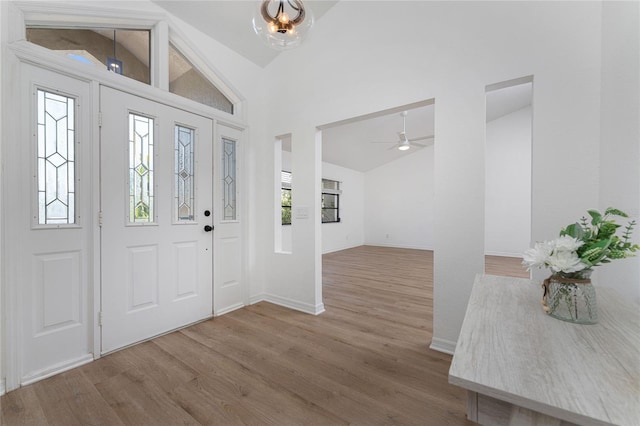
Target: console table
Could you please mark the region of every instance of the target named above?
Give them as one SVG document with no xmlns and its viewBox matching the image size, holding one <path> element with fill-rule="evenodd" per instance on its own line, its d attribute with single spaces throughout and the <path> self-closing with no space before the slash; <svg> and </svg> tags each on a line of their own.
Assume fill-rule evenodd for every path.
<svg viewBox="0 0 640 426">
<path fill-rule="evenodd" d="M 526 279 L 482 275 L 478 275 L 475 280 L 449 374 L 449 382 L 468 390 L 467 415 L 469 419 L 483 425 L 640 425 L 640 310 L 637 305 L 623 299 L 610 289 L 596 287 L 599 324 L 581 325 L 560 321 L 545 314 L 541 305 L 542 290 L 539 283 Z"/>
</svg>

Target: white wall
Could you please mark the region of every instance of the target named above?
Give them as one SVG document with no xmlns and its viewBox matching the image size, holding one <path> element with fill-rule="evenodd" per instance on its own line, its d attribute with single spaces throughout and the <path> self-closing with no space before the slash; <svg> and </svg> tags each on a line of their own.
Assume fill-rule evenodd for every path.
<svg viewBox="0 0 640 426">
<path fill-rule="evenodd" d="M 322 178 L 340 181 L 342 193 L 340 197 L 340 215 L 341 221 L 337 223 L 325 223 L 321 225 L 322 239 L 322 252 L 327 253 L 359 246 L 364 244 L 364 226 L 363 222 L 364 204 L 364 177 L 363 173 L 329 163 L 322 162 Z M 282 237 L 282 252 L 292 252 L 293 225 L 281 225 Z M 291 152 L 282 151 L 282 170 L 292 170 Z M 297 192 L 292 194 L 292 204 L 297 206 Z"/>
<path fill-rule="evenodd" d="M 326 253 L 364 245 L 364 193 L 364 174 L 360 172 L 332 164 L 322 162 L 322 178 L 339 181 L 341 190 L 339 212 L 341 221 L 337 223 L 325 223 L 321 225 L 322 235 L 322 252 Z"/>
<path fill-rule="evenodd" d="M 524 251 L 530 247 L 531 225 L 531 121 L 532 107 L 526 107 L 487 123 L 486 133 L 485 210 L 485 253 L 493 255 L 521 257 Z"/>
<path fill-rule="evenodd" d="M 640 28 L 640 2 L 603 2 L 602 26 L 603 30 L 602 51 L 603 66 L 602 71 L 601 123 L 600 209 L 612 206 L 621 209 L 640 223 Z M 598 268 L 597 285 L 611 287 L 640 303 L 640 257 L 615 262 Z M 636 228 L 633 241 L 640 242 L 640 231 Z M 618 223 L 626 224 L 626 220 L 619 220 Z"/>
<path fill-rule="evenodd" d="M 595 2 L 454 2 L 340 1 L 321 18 L 302 47 L 282 54 L 267 67 L 263 81 L 270 82 L 266 99 L 278 99 L 277 107 L 266 110 L 266 135 L 293 134 L 294 173 L 308 198 L 302 200 L 315 215 L 321 154 L 316 136 L 316 126 L 434 97 L 436 104 L 435 128 L 436 132 L 434 191 L 435 195 L 434 348 L 453 350 L 464 315 L 475 274 L 484 271 L 485 86 L 528 75 L 534 75 L 532 203 L 532 241 L 556 235 L 560 227 L 598 202 L 599 175 L 592 168 L 600 163 L 601 3 Z M 257 240 L 268 292 L 299 301 L 301 306 L 318 308 L 321 304 L 321 233 L 315 217 L 293 225 L 294 255 L 284 260 L 273 254 L 273 218 L 259 218 Z M 257 170 L 257 205 L 269 206 L 267 180 L 274 168 L 265 161 L 264 170 Z M 256 156 L 266 159 L 273 158 L 269 144 L 255 144 Z M 402 24 L 388 30 L 388 16 L 401 17 Z M 580 161 L 566 161 L 579 153 Z"/>
<path fill-rule="evenodd" d="M 365 173 L 365 244 L 372 245 L 432 250 L 434 246 L 434 237 L 433 232 L 435 208 L 434 203 L 434 148 L 433 145 L 418 150 L 413 153 L 376 168 Z"/>
</svg>

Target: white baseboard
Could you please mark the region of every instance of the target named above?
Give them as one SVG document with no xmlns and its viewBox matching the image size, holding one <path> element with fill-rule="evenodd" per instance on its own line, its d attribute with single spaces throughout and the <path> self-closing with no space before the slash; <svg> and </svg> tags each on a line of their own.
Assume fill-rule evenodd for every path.
<svg viewBox="0 0 640 426">
<path fill-rule="evenodd" d="M 4 395 L 6 392 L 6 379 L 2 378 L 4 379 L 0 379 L 0 396 Z"/>
<path fill-rule="evenodd" d="M 453 355 L 455 351 L 456 346 L 456 342 L 454 342 L 444 339 L 433 337 L 431 342 L 430 349 L 434 350 L 451 355 Z"/>
<path fill-rule="evenodd" d="M 497 256 L 502 257 L 510 257 L 523 259 L 523 253 L 517 253 L 501 252 L 489 251 L 485 251 L 485 255 Z"/>
<path fill-rule="evenodd" d="M 434 251 L 433 247 L 422 246 L 414 245 L 386 243 L 367 242 L 363 245 L 372 246 L 386 247 L 395 248 L 413 249 L 417 250 L 427 250 Z"/>
<path fill-rule="evenodd" d="M 326 250 L 321 254 L 326 254 L 335 252 L 349 249 L 362 246 L 364 244 L 351 244 L 339 248 L 335 248 Z"/>
<path fill-rule="evenodd" d="M 93 354 L 87 354 L 75 359 L 62 362 L 58 364 L 31 373 L 23 377 L 21 381 L 21 386 L 25 386 L 30 384 L 69 370 L 91 362 L 94 360 Z"/>
<path fill-rule="evenodd" d="M 250 296 L 249 303 L 251 305 L 264 301 L 265 301 L 265 295 L 264 293 L 260 293 L 255 295 Z"/>
<path fill-rule="evenodd" d="M 240 303 L 235 304 L 216 311 L 214 315 L 215 316 L 220 316 L 236 310 L 241 308 L 245 306 L 244 303 L 240 302 Z"/>
<path fill-rule="evenodd" d="M 315 305 L 310 304 L 279 296 L 265 293 L 251 297 L 251 304 L 254 304 L 263 301 L 269 302 L 281 306 L 313 315 L 319 315 L 325 311 L 324 304 L 322 303 Z"/>
</svg>

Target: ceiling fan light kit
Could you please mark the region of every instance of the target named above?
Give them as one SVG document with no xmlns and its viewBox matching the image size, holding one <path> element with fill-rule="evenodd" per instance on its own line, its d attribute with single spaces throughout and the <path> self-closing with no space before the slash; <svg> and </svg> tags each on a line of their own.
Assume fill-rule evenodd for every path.
<svg viewBox="0 0 640 426">
<path fill-rule="evenodd" d="M 252 22 L 254 31 L 268 46 L 278 50 L 285 50 L 299 46 L 313 24 L 313 15 L 311 11 L 305 8 L 301 0 L 260 0 L 255 10 Z"/>
<path fill-rule="evenodd" d="M 408 139 L 406 135 L 406 117 L 409 113 L 406 111 L 404 111 L 400 114 L 403 118 L 403 131 L 398 132 L 399 140 L 396 142 L 372 142 L 375 143 L 392 143 L 395 145 L 388 149 L 396 148 L 401 151 L 405 151 L 415 146 L 422 147 L 426 147 L 427 145 L 414 142 L 427 139 L 433 139 L 433 136 L 424 136 Z"/>
</svg>

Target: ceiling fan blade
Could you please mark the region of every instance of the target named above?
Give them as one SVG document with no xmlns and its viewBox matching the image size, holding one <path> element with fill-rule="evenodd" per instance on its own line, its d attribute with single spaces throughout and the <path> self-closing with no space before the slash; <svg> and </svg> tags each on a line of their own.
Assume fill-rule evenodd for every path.
<svg viewBox="0 0 640 426">
<path fill-rule="evenodd" d="M 425 136 L 413 138 L 409 139 L 409 142 L 420 141 L 420 140 L 433 139 L 434 137 L 434 135 L 430 135 L 432 136 Z"/>
<path fill-rule="evenodd" d="M 411 146 L 420 147 L 427 147 L 433 145 L 433 143 L 429 143 L 425 144 L 421 143 L 416 143 L 412 142 L 411 145 Z"/>
<path fill-rule="evenodd" d="M 400 144 L 399 143 L 395 143 L 394 145 L 386 149 L 389 150 L 393 150 L 398 148 Z"/>
</svg>

